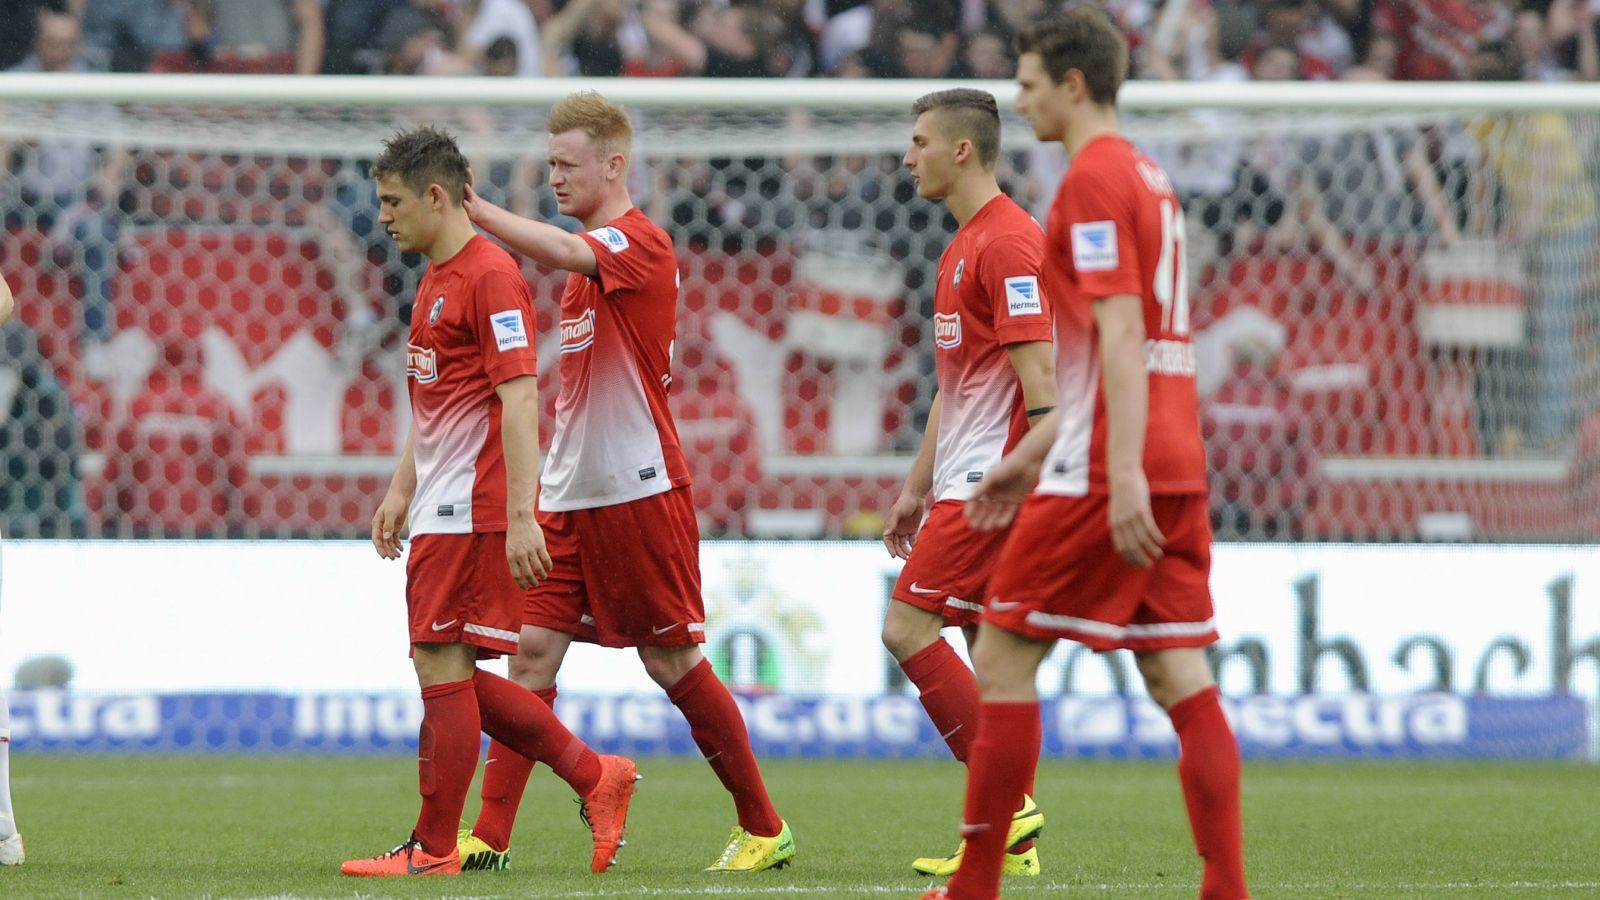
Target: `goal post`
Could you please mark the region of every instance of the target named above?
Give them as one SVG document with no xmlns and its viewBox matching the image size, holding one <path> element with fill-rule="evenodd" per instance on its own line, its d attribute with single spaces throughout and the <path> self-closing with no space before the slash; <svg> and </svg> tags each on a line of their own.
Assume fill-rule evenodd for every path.
<svg viewBox="0 0 1600 900">
<path fill-rule="evenodd" d="M 407 425 L 400 331 L 420 269 L 380 229 L 365 164 L 393 130 L 426 120 L 457 133 L 486 197 L 559 222 L 542 174 L 545 112 L 564 95 L 594 88 L 636 114 L 634 200 L 676 240 L 683 282 L 673 398 L 707 534 L 800 537 L 869 534 L 898 491 L 932 393 L 930 325 L 935 265 L 955 226 L 940 205 L 919 198 L 902 166 L 915 98 L 956 82 L 807 80 L 545 80 L 255 76 L 0 74 L 0 142 L 9 152 L 0 193 L 0 263 L 23 305 L 0 374 L 10 480 L 0 491 L 0 524 L 15 536 L 359 536 Z M 1168 171 L 1186 204 L 1190 287 L 1217 534 L 1239 540 L 1591 540 L 1600 534 L 1600 306 L 1600 88 L 1592 85 L 1129 82 L 1120 97 L 1125 131 Z M 1012 113 L 1014 83 L 961 81 L 993 92 L 1005 114 L 1001 185 L 1042 219 L 1066 161 Z M 562 277 L 528 266 L 546 336 Z M 554 347 L 541 353 L 545 394 L 554 397 Z M 194 367 L 189 389 L 156 376 Z"/>
</svg>

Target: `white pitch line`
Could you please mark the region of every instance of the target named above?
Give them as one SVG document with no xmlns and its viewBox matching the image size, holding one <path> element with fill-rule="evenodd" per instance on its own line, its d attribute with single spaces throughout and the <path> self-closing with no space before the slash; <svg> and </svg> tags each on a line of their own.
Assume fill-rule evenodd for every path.
<svg viewBox="0 0 1600 900">
<path fill-rule="evenodd" d="M 910 897 L 923 888 L 913 884 L 876 885 L 810 885 L 746 886 L 724 885 L 693 887 L 642 887 L 604 890 L 578 890 L 539 894 L 540 897 L 580 900 L 584 898 L 671 897 L 816 896 L 822 891 L 834 896 L 863 896 L 896 895 Z M 1255 885 L 1259 889 L 1290 892 L 1361 891 L 1451 892 L 1470 891 L 1600 891 L 1600 881 L 1526 881 L 1486 882 L 1408 882 L 1388 883 L 1332 882 L 1281 883 L 1274 885 Z M 1131 891 L 1169 890 L 1192 894 L 1195 884 L 1164 882 L 1085 883 L 1055 882 L 1031 883 L 1022 888 L 1022 893 L 1069 891 L 1088 891 L 1113 894 Z M 382 900 L 387 895 L 358 892 L 349 895 L 357 900 Z M 472 900 L 501 894 L 458 896 L 446 895 L 435 900 Z M 296 895 L 272 895 L 254 900 L 300 900 Z"/>
</svg>

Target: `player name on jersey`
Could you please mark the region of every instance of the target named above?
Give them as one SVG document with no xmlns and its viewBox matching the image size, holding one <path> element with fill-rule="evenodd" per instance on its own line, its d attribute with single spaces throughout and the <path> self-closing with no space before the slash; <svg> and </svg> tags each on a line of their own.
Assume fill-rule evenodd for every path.
<svg viewBox="0 0 1600 900">
<path fill-rule="evenodd" d="M 1151 339 L 1146 341 L 1144 347 L 1147 372 L 1160 375 L 1195 377 L 1197 370 L 1193 345 L 1186 341 L 1176 341 Z"/>
</svg>

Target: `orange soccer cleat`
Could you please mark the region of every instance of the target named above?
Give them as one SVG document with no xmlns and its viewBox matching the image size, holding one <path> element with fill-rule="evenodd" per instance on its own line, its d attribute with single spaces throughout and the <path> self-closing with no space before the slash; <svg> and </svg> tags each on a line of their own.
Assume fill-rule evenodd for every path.
<svg viewBox="0 0 1600 900">
<path fill-rule="evenodd" d="M 423 849 L 421 843 L 414 836 L 392 849 L 375 857 L 345 861 L 341 867 L 341 873 L 346 876 L 361 877 L 418 876 L 433 875 L 458 875 L 461 870 L 459 854 L 453 846 L 448 856 L 432 856 Z"/>
<path fill-rule="evenodd" d="M 580 816 L 593 834 L 592 873 L 604 873 L 615 863 L 618 850 L 625 845 L 626 819 L 636 782 L 639 778 L 636 765 L 630 760 L 619 756 L 603 755 L 599 757 L 602 771 L 601 777 L 595 788 L 581 800 Z"/>
<path fill-rule="evenodd" d="M 949 896 L 944 887 L 940 887 L 927 890 L 921 897 L 920 900 L 948 900 Z"/>
</svg>

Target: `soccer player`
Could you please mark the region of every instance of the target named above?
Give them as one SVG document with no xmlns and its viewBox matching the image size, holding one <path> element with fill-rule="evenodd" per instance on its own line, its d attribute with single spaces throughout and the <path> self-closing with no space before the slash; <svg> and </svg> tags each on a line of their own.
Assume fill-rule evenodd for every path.
<svg viewBox="0 0 1600 900">
<path fill-rule="evenodd" d="M 25 859 L 23 841 L 16 825 L 9 784 L 10 717 L 8 704 L 4 692 L 0 689 L 0 866 L 13 866 L 22 864 Z M 0 325 L 4 325 L 15 310 L 15 300 L 11 290 L 3 275 L 0 275 Z"/>
<path fill-rule="evenodd" d="M 1179 777 L 1204 871 L 1200 896 L 1206 900 L 1246 898 L 1239 796 L 1240 764 L 1237 744 L 1223 713 L 1203 648 L 1217 640 L 1208 585 L 1210 537 L 1184 257 L 1182 211 L 1165 174 L 1118 132 L 1115 100 L 1128 61 L 1126 40 L 1103 12 L 1082 6 L 1027 26 L 1018 34 L 1018 109 L 1041 140 L 1061 141 L 1072 161 L 1050 210 L 1046 236 L 1046 289 L 1055 302 L 1057 403 L 1052 429 L 1036 428 L 983 481 L 968 511 L 978 527 L 998 527 L 1016 519 L 992 580 L 974 657 L 984 705 L 972 754 L 964 817 L 965 860 L 948 886 L 924 897 L 996 898 L 1008 823 L 1037 764 L 1041 722 L 1035 685 L 1037 668 L 1058 638 L 1074 639 L 1098 651 L 1132 649 L 1150 695 L 1169 714 L 1180 744 Z"/>
<path fill-rule="evenodd" d="M 573 639 L 637 649 L 645 668 L 688 720 L 694 740 L 733 798 L 739 822 L 710 871 L 749 872 L 787 865 L 795 853 L 793 837 L 768 798 L 740 711 L 698 648 L 705 635 L 698 559 L 698 530 L 686 466 L 667 401 L 678 292 L 678 269 L 670 237 L 632 204 L 627 186 L 632 127 L 622 107 L 591 91 L 559 101 L 549 113 L 549 182 L 562 213 L 576 218 L 587 231 L 576 234 L 514 215 L 470 194 L 468 204 L 474 223 L 541 265 L 570 272 L 560 306 L 560 380 L 555 430 L 540 487 L 538 515 L 554 562 L 549 576 L 528 594 L 519 653 L 511 662 L 511 678 L 553 702 L 556 674 Z M 491 744 L 479 819 L 461 842 L 470 867 L 500 868 L 531 764 Z"/>
<path fill-rule="evenodd" d="M 928 94 L 916 100 L 912 145 L 903 158 L 921 197 L 943 200 L 960 227 L 939 261 L 935 291 L 935 336 L 938 388 L 917 458 L 901 494 L 886 517 L 884 541 L 892 555 L 908 560 L 893 590 L 883 625 L 883 642 L 915 686 L 929 716 L 957 759 L 967 763 L 978 717 L 979 693 L 975 677 L 940 634 L 943 627 L 960 627 L 975 630 L 993 564 L 1005 541 L 1005 531 L 979 531 L 970 527 L 962 508 L 982 477 L 1054 404 L 1050 304 L 1039 283 L 1044 235 L 1035 220 L 999 189 L 994 172 L 1000 144 L 1000 118 L 992 94 L 960 87 Z M 1033 842 L 1044 820 L 1029 798 L 1013 818 L 1004 869 L 1012 875 L 1038 875 L 1040 866 Z M 912 868 L 925 874 L 949 876 L 961 865 L 962 849 L 948 857 L 915 859 Z"/>
<path fill-rule="evenodd" d="M 372 521 L 372 540 L 381 558 L 398 560 L 408 524 L 411 537 L 406 590 L 412 653 L 424 704 L 419 753 L 421 812 L 411 837 L 384 855 L 344 862 L 342 873 L 355 876 L 458 874 L 457 828 L 477 762 L 480 731 L 550 766 L 580 795 L 582 815 L 593 832 L 592 872 L 604 872 L 616 859 L 636 778 L 635 764 L 620 757 L 598 756 L 564 727 L 549 706 L 510 682 L 476 667 L 477 658 L 515 652 L 525 590 L 547 577 L 552 564 L 534 514 L 538 456 L 538 402 L 531 294 L 511 256 L 474 231 L 463 204 L 469 168 L 452 137 L 427 126 L 394 135 L 373 165 L 382 223 L 403 250 L 424 253 L 431 262 L 418 290 L 406 353 L 413 425 L 392 482 Z"/>
</svg>

